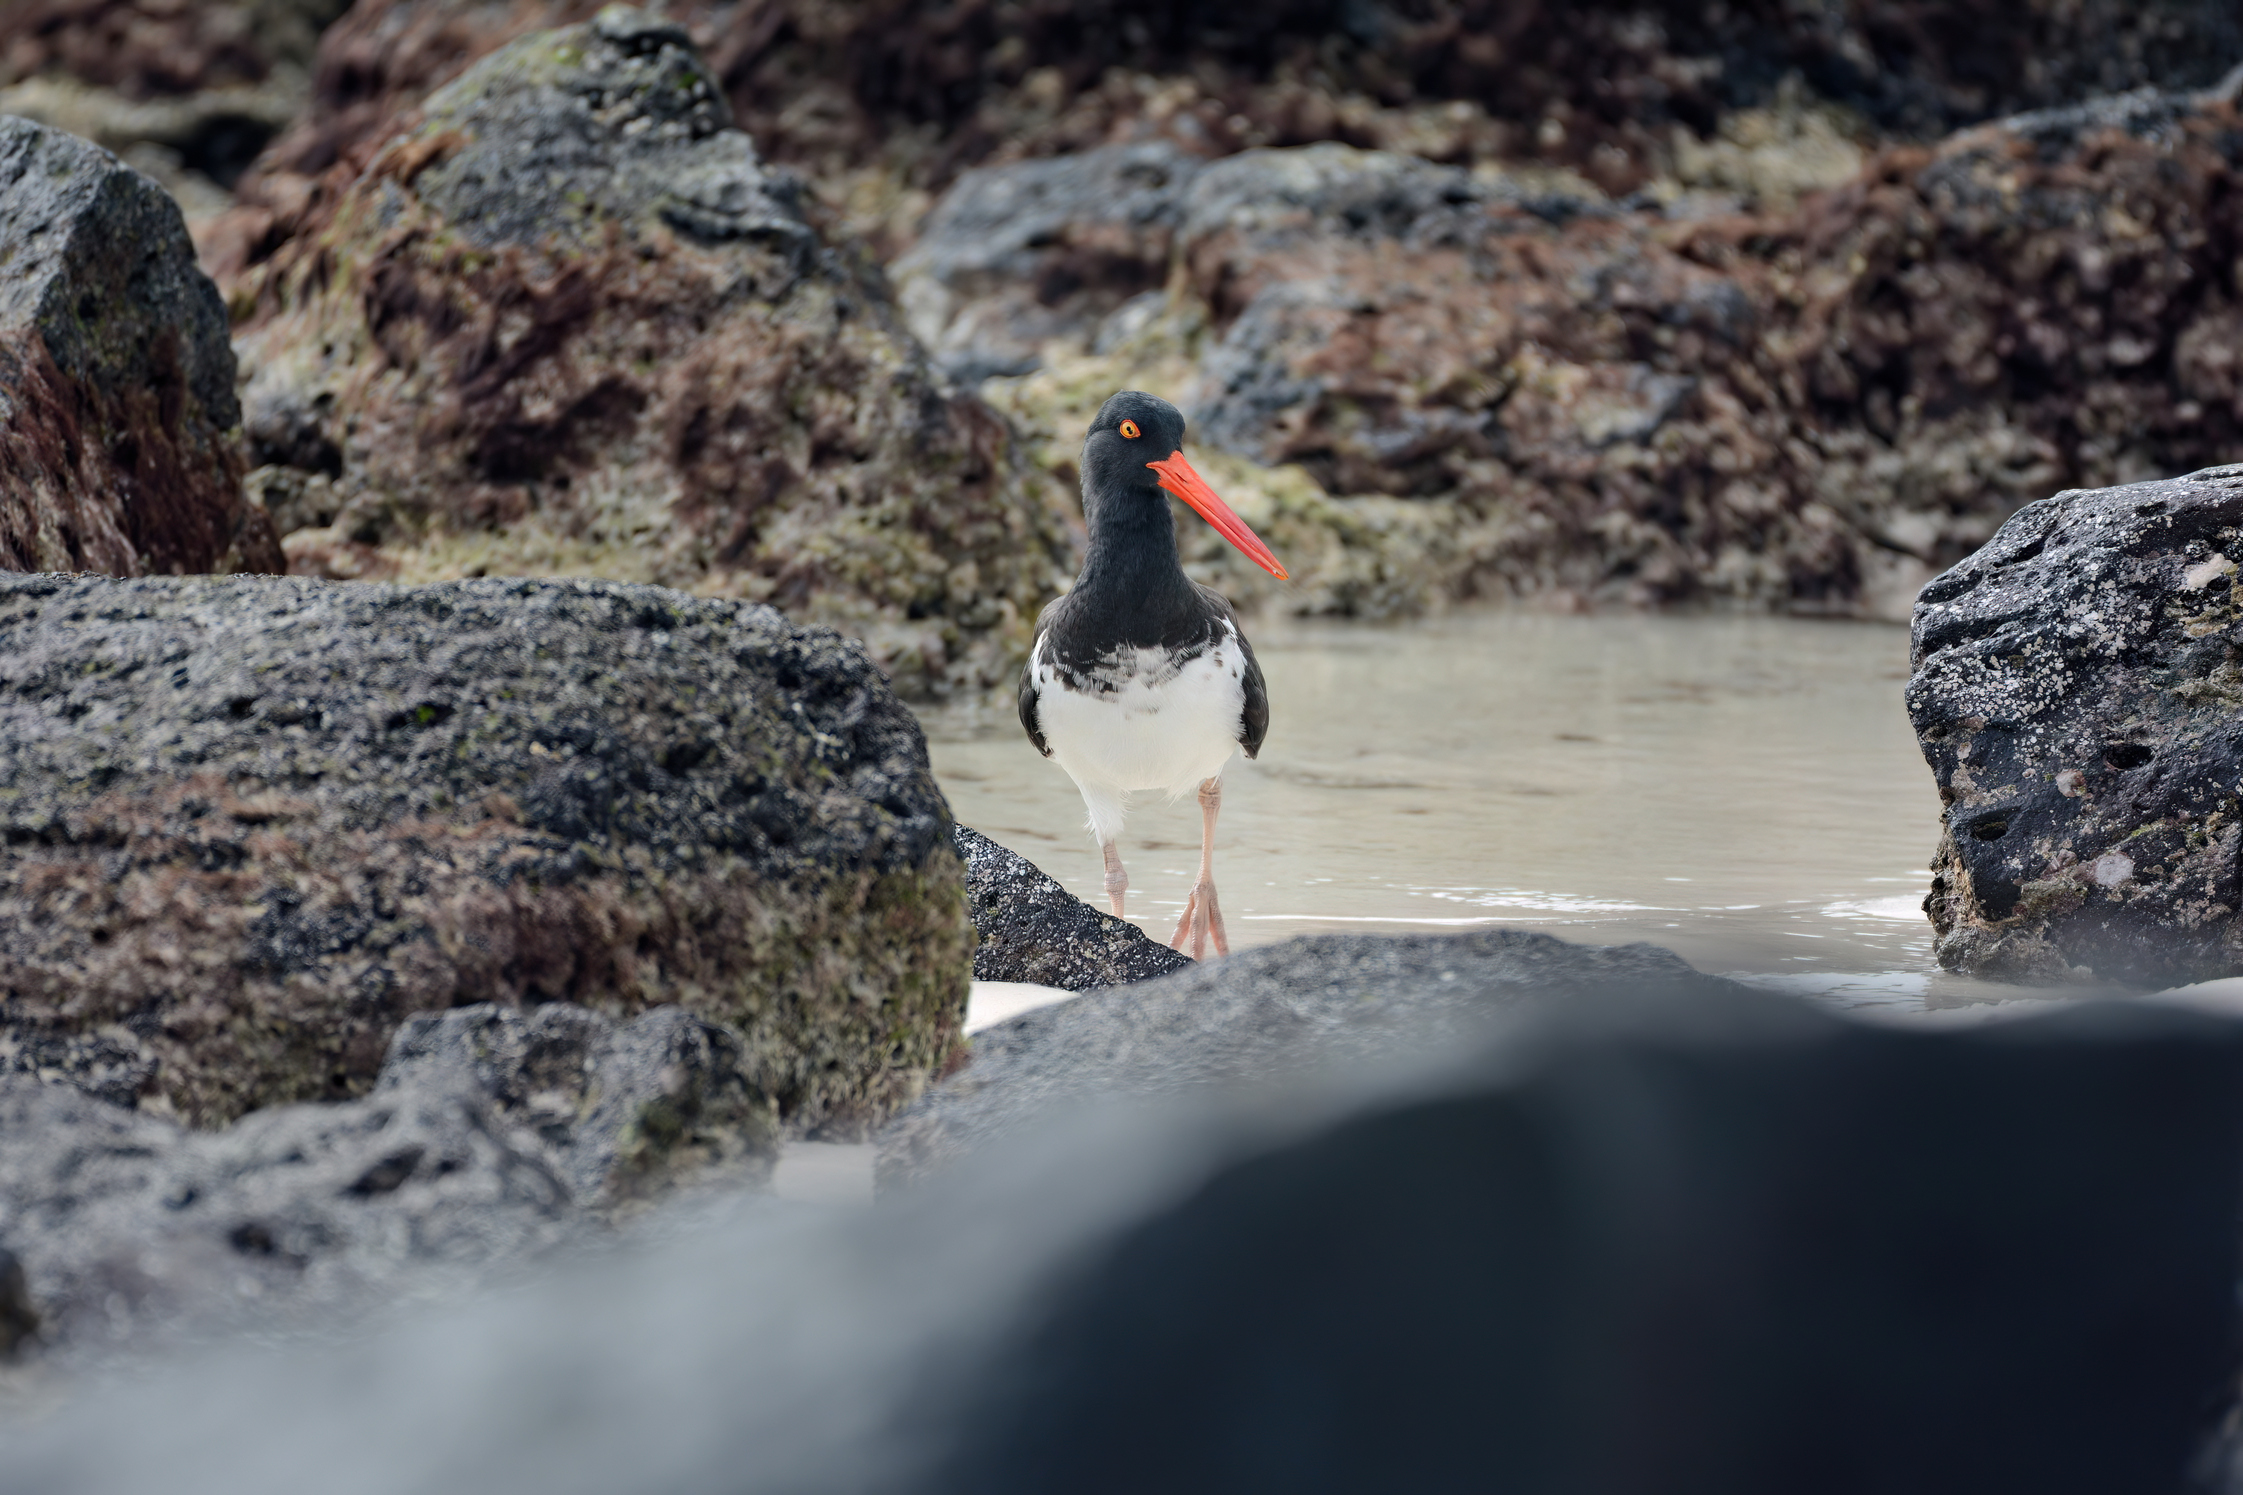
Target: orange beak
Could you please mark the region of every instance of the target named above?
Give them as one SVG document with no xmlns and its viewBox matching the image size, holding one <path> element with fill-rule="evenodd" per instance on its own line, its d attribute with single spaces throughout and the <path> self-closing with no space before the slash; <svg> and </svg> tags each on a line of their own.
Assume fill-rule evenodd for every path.
<svg viewBox="0 0 2243 1495">
<path fill-rule="evenodd" d="M 1178 450 L 1163 460 L 1145 464 L 1160 475 L 1160 486 L 1189 505 L 1226 539 L 1253 561 L 1279 580 L 1289 579 L 1288 574 L 1269 549 L 1231 508 L 1218 497 Z"/>
</svg>

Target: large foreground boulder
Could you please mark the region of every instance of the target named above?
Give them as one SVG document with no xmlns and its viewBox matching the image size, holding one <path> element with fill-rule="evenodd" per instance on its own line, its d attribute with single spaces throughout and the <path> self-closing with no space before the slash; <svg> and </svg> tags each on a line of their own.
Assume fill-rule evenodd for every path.
<svg viewBox="0 0 2243 1495">
<path fill-rule="evenodd" d="M 264 511 L 243 498 L 234 361 L 222 299 L 199 268 L 178 207 L 157 185 L 84 140 L 24 119 L 0 116 L 0 414 L 0 568 L 19 571 L 89 571 L 128 576 L 156 573 L 282 570 L 285 564 Z"/>
<path fill-rule="evenodd" d="M 950 387 L 903 327 L 878 269 L 811 222 L 798 179 L 764 166 L 681 27 L 613 6 L 594 23 L 536 34 L 487 59 L 426 102 L 416 123 L 324 210 L 320 223 L 236 286 L 254 484 L 284 529 L 291 568 L 303 574 L 412 580 L 491 574 L 591 574 L 757 600 L 862 637 L 902 691 L 923 696 L 994 685 L 1025 652 L 1029 622 L 1066 573 L 1066 535 L 1048 487 L 1019 461 L 1006 424 L 976 398 Z"/>
<path fill-rule="evenodd" d="M 1457 936 L 1312 936 L 1250 950 L 1150 982 L 1097 991 L 1023 1014 L 976 1034 L 967 1066 L 924 1095 L 878 1134 L 877 1175 L 883 1188 L 909 1182 L 990 1143 L 1094 1103 L 1182 1095 L 1222 1086 L 1277 1086 L 1322 1066 L 1368 1067 L 1433 1046 L 1483 1041 L 1492 1022 L 1536 998 L 1559 998 L 1621 985 L 1655 986 L 1686 995 L 1735 992 L 1732 983 L 1699 974 L 1670 952 L 1651 946 L 1581 947 L 1538 933 L 1503 930 Z"/>
<path fill-rule="evenodd" d="M 739 1033 L 745 1070 L 797 1128 L 862 1126 L 908 1098 L 950 1050 L 963 1015 L 972 940 L 947 810 L 929 775 L 922 734 L 859 644 L 753 606 L 612 583 L 469 582 L 410 588 L 267 578 L 116 581 L 0 577 L 0 1063 L 77 1077 L 211 1125 L 280 1101 L 363 1094 L 406 1014 L 467 1004 L 572 1001 L 619 1018 L 670 1003 Z"/>
<path fill-rule="evenodd" d="M 1944 967 L 2010 980 L 2056 980 L 2071 975 L 2164 984 L 2243 974 L 2243 618 L 2235 584 L 2243 550 L 2243 467 L 2223 467 L 2172 480 L 2060 494 L 2020 510 L 1982 551 L 1925 587 L 1915 614 L 1907 708 L 1947 809 L 1927 904 Z"/>
<path fill-rule="evenodd" d="M 975 831 L 961 826 L 954 829 L 955 842 L 966 867 L 969 904 L 978 939 L 974 957 L 974 976 L 981 980 L 1033 983 L 1077 991 L 1128 984 L 1192 966 L 1191 958 L 1147 937 L 1135 924 L 1091 907 L 1024 858 Z"/>
<path fill-rule="evenodd" d="M 737 1037 L 670 1007 L 653 1010 L 622 1026 L 584 1008 L 555 1002 L 528 1014 L 487 1004 L 417 1017 L 398 1036 L 374 1094 L 354 1101 L 272 1107 L 213 1134 L 101 1102 L 64 1085 L 0 1076 L 0 1235 L 20 1265 L 41 1355 L 71 1362 L 257 1318 L 336 1322 L 400 1296 L 436 1295 L 571 1239 L 682 1178 L 766 1179 L 779 1138 L 775 1109 L 743 1070 Z"/>
<path fill-rule="evenodd" d="M 625 1490 L 1020 1495 L 1031 1492 L 1501 1490 L 1519 1495 L 1792 1495 L 1833 1486 L 1880 1495 L 2181 1495 L 2192 1456 L 2235 1397 L 2235 1276 L 2243 1235 L 2243 1036 L 2232 1019 L 2111 1005 L 1946 1033 L 1877 1027 L 1736 990 L 1573 995 L 1560 1013 L 1500 1048 L 1262 1105 L 1172 1095 L 1095 1135 L 1048 1128 L 978 1166 L 864 1212 L 719 1217 L 547 1282 L 335 1341 L 236 1352 L 105 1386 L 1 1430 L 19 1495 L 280 1495 L 313 1471 L 338 1495 L 417 1490 L 557 1495 Z"/>
</svg>

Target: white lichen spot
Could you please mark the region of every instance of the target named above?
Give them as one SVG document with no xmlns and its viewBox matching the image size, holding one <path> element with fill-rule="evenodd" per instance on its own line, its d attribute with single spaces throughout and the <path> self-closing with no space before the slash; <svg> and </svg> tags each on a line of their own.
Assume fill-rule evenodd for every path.
<svg viewBox="0 0 2243 1495">
<path fill-rule="evenodd" d="M 2216 578 L 2223 575 L 2233 575 L 2238 570 L 2236 563 L 2223 554 L 2215 554 L 2207 559 L 2191 567 L 2184 573 L 2182 584 L 2185 589 L 2191 591 L 2201 591 Z"/>
<path fill-rule="evenodd" d="M 2115 850 L 2104 853 L 2092 864 L 2091 875 L 2098 886 L 2108 889 L 2117 887 L 2133 878 L 2135 867 L 2133 860 L 2123 852 Z"/>
<path fill-rule="evenodd" d="M 2084 772 L 2074 769 L 2066 769 L 2058 772 L 2054 777 L 2055 786 L 2059 793 L 2067 797 L 2080 797 L 2086 793 Z"/>
</svg>

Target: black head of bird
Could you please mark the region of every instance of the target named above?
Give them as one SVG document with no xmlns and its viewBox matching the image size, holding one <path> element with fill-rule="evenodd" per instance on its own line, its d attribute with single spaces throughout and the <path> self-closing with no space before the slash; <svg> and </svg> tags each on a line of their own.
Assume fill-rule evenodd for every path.
<svg viewBox="0 0 2243 1495">
<path fill-rule="evenodd" d="M 1130 528 L 1135 521 L 1151 525 L 1156 508 L 1165 516 L 1164 492 L 1181 499 L 1250 559 L 1281 581 L 1289 575 L 1271 551 L 1203 479 L 1182 454 L 1186 425 L 1183 415 L 1171 403 L 1141 391 L 1120 391 L 1104 403 L 1086 435 L 1080 465 L 1086 516 L 1095 527 Z"/>
</svg>

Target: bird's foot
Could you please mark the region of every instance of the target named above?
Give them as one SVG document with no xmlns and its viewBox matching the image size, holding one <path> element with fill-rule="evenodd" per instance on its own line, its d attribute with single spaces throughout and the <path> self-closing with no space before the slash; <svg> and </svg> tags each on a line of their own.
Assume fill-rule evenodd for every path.
<svg viewBox="0 0 2243 1495">
<path fill-rule="evenodd" d="M 1171 948 L 1185 953 L 1188 940 L 1190 947 L 1188 953 L 1196 960 L 1204 959 L 1208 943 L 1211 938 L 1218 957 L 1226 957 L 1229 953 L 1226 933 L 1213 882 L 1208 880 L 1198 884 L 1191 893 L 1171 941 Z"/>
<path fill-rule="evenodd" d="M 1106 843 L 1103 849 L 1105 871 L 1104 878 L 1104 889 L 1109 899 L 1113 915 L 1123 917 L 1128 880 L 1116 846 L 1112 843 Z"/>
</svg>

